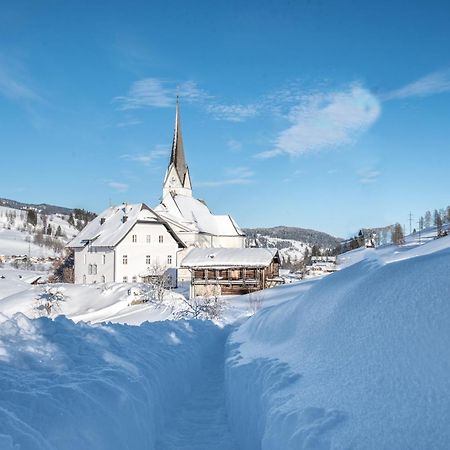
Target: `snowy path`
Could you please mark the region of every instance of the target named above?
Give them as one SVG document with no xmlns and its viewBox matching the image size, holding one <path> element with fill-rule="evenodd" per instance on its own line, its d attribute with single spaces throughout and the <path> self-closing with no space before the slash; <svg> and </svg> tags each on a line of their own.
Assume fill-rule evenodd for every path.
<svg viewBox="0 0 450 450">
<path fill-rule="evenodd" d="M 159 450 L 238 450 L 229 429 L 225 402 L 224 379 L 224 346 L 230 330 L 223 330 L 211 336 L 212 340 L 205 352 L 199 377 L 194 383 L 194 387 L 180 408 L 176 412 L 171 422 L 166 425 L 166 434 L 162 436 L 161 442 L 156 446 Z"/>
</svg>

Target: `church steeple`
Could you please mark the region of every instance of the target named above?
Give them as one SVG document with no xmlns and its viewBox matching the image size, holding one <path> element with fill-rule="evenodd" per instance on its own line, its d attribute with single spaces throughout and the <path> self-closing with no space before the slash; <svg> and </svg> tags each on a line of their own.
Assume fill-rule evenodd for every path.
<svg viewBox="0 0 450 450">
<path fill-rule="evenodd" d="M 185 156 L 182 136 L 180 114 L 179 99 L 177 95 L 174 134 L 170 159 L 164 182 L 163 191 L 163 196 L 169 193 L 193 196 L 192 195 L 192 190 L 188 166 L 187 167 Z"/>
</svg>

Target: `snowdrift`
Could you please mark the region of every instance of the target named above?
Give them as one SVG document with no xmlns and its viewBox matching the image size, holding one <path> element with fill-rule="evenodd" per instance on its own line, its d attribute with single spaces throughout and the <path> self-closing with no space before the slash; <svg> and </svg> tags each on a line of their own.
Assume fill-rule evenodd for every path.
<svg viewBox="0 0 450 450">
<path fill-rule="evenodd" d="M 163 438 L 172 415 L 182 399 L 188 395 L 200 372 L 202 355 L 224 332 L 208 322 L 175 322 L 145 323 L 138 327 L 117 324 L 97 325 L 76 324 L 62 316 L 53 321 L 46 318 L 31 320 L 20 313 L 0 324 L 0 449 L 38 450 L 71 449 L 150 449 L 161 448 L 157 443 Z"/>
<path fill-rule="evenodd" d="M 263 310 L 245 323 L 230 336 L 226 369 L 226 386 L 231 429 L 244 449 L 360 448 L 387 449 L 447 449 L 450 441 L 450 260 L 449 237 L 414 250 L 409 256 L 404 252 L 396 256 L 394 247 L 389 258 L 381 258 L 376 252 L 366 254 L 365 259 L 312 285 L 311 289 L 300 292 L 296 300 Z"/>
</svg>

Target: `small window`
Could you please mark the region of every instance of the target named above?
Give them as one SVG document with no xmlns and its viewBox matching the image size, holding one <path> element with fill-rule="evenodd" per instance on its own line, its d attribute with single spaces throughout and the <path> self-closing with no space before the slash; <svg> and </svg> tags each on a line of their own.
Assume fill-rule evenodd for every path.
<svg viewBox="0 0 450 450">
<path fill-rule="evenodd" d="M 106 282 L 106 279 L 104 275 L 102 275 L 101 279 L 103 284 L 104 283 Z"/>
<path fill-rule="evenodd" d="M 88 274 L 91 275 L 92 275 L 92 271 L 93 269 L 92 264 L 89 264 L 88 267 Z"/>
<path fill-rule="evenodd" d="M 146 257 L 146 264 L 149 265 L 151 264 L 151 257 L 152 256 L 148 255 Z"/>
<path fill-rule="evenodd" d="M 137 282 L 137 277 L 135 276 L 132 277 L 132 282 L 135 283 Z"/>
<path fill-rule="evenodd" d="M 106 256 L 104 253 L 102 256 L 102 264 L 105 264 L 106 262 Z"/>
<path fill-rule="evenodd" d="M 151 235 L 146 235 L 146 243 L 151 243 Z"/>
<path fill-rule="evenodd" d="M 168 264 L 172 264 L 172 255 L 168 255 L 167 260 L 167 262 Z"/>
<path fill-rule="evenodd" d="M 94 264 L 92 268 L 92 272 L 94 276 L 95 275 L 97 274 L 97 264 Z"/>
<path fill-rule="evenodd" d="M 123 282 L 126 283 L 128 282 L 128 277 L 126 276 L 123 277 Z"/>
<path fill-rule="evenodd" d="M 123 264 L 126 265 L 128 264 L 128 257 L 127 255 L 123 255 Z"/>
<path fill-rule="evenodd" d="M 137 242 L 137 236 L 138 235 L 134 234 L 132 236 L 132 242 L 135 243 Z"/>
<path fill-rule="evenodd" d="M 163 235 L 159 235 L 159 243 L 163 243 L 164 239 L 164 236 Z"/>
<path fill-rule="evenodd" d="M 83 275 L 83 284 L 86 284 L 86 275 Z"/>
</svg>

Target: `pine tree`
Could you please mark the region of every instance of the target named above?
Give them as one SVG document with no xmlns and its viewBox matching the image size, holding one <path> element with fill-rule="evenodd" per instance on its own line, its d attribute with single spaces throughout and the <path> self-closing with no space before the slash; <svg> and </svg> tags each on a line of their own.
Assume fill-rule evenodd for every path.
<svg viewBox="0 0 450 450">
<path fill-rule="evenodd" d="M 419 220 L 419 230 L 423 230 L 424 228 L 424 219 L 422 215 Z"/>
<path fill-rule="evenodd" d="M 392 232 L 392 243 L 396 244 L 397 245 L 401 245 L 405 243 L 404 235 L 403 230 L 400 224 L 398 223 L 396 223 Z"/>
<path fill-rule="evenodd" d="M 36 226 L 37 224 L 37 215 L 35 210 L 29 209 L 27 212 L 27 223 L 28 223 L 33 226 Z"/>
<path fill-rule="evenodd" d="M 49 223 L 46 231 L 47 236 L 48 235 L 51 235 L 52 233 L 52 228 L 50 224 Z"/>
</svg>

